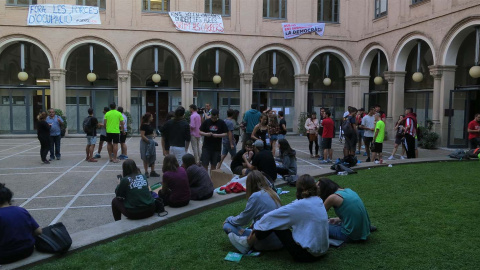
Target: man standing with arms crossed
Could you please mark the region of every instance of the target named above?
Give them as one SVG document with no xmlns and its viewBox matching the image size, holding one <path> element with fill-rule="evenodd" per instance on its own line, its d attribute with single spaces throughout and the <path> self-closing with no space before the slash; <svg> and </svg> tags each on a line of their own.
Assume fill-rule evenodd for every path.
<svg viewBox="0 0 480 270">
<path fill-rule="evenodd" d="M 120 133 L 125 134 L 124 125 L 124 119 L 121 113 L 116 110 L 116 103 L 111 103 L 110 106 L 110 110 L 105 114 L 104 121 L 104 126 L 106 127 L 107 147 L 108 153 L 110 158 L 110 162 L 117 163 L 120 161 L 117 159 L 118 145 L 120 138 Z"/>
</svg>

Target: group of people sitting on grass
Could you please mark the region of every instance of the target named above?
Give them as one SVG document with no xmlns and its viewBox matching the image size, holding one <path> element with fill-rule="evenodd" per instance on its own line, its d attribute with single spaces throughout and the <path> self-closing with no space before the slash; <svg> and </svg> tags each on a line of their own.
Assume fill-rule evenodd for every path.
<svg viewBox="0 0 480 270">
<path fill-rule="evenodd" d="M 247 202 L 245 210 L 237 216 L 231 216 L 226 219 L 223 225 L 223 229 L 236 249 L 244 254 L 252 250 L 263 251 L 269 251 L 284 248 L 289 252 L 296 261 L 314 261 L 320 259 L 327 251 L 329 247 L 329 238 L 340 240 L 346 242 L 359 242 L 367 240 L 371 230 L 375 229 L 371 224 L 366 208 L 357 193 L 348 188 L 342 188 L 335 182 L 327 178 L 320 178 L 317 183 L 311 176 L 306 174 L 299 177 L 296 183 L 296 200 L 283 206 L 279 197 L 261 172 L 255 171 L 248 175 L 246 196 Z M 332 206 L 338 217 L 329 219 L 327 213 Z"/>
</svg>

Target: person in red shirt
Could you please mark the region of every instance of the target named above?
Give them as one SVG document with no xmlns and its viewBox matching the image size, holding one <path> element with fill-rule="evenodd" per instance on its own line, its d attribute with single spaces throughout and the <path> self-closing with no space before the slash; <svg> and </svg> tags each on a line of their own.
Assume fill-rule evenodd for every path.
<svg viewBox="0 0 480 270">
<path fill-rule="evenodd" d="M 324 163 L 329 163 L 332 161 L 333 157 L 333 150 L 331 146 L 332 140 L 334 136 L 334 123 L 332 119 L 331 118 L 331 112 L 327 110 L 326 112 L 325 110 L 325 117 L 322 122 L 323 127 L 322 140 L 322 146 L 324 153 L 324 157 L 325 159 L 321 162 Z"/>
<path fill-rule="evenodd" d="M 476 113 L 478 114 L 475 114 L 475 117 L 468 125 L 467 131 L 469 132 L 468 139 L 470 143 L 470 149 L 475 149 L 480 146 L 480 113 Z"/>
</svg>

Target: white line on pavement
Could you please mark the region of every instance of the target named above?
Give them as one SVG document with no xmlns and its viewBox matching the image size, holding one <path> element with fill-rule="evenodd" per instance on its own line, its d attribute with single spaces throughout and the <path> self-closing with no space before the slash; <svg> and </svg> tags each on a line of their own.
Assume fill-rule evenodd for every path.
<svg viewBox="0 0 480 270">
<path fill-rule="evenodd" d="M 40 199 L 55 198 L 63 198 L 74 197 L 74 195 L 59 195 L 57 196 L 46 196 L 36 197 L 36 199 Z M 81 197 L 98 196 L 111 196 L 116 194 L 114 193 L 106 193 L 102 194 L 83 194 L 79 196 Z M 13 198 L 13 200 L 25 200 L 29 198 L 27 198 Z"/>
<path fill-rule="evenodd" d="M 9 148 L 5 149 L 0 151 L 0 153 L 6 151 L 8 151 L 15 148 L 27 145 L 29 145 L 35 142 L 36 141 L 32 141 L 32 142 L 24 144 L 23 144 Z"/>
<path fill-rule="evenodd" d="M 0 161 L 14 156 L 18 155 L 31 150 L 35 149 L 40 147 L 41 146 L 37 146 L 20 152 L 18 152 L 14 154 L 1 158 L 0 157 Z"/>
<path fill-rule="evenodd" d="M 69 209 L 76 209 L 89 208 L 106 207 L 111 207 L 111 205 L 95 205 L 93 206 L 77 206 L 67 208 Z M 30 209 L 26 209 L 29 211 L 33 211 L 50 210 L 54 210 L 65 209 L 61 207 L 56 207 L 58 208 L 42 208 Z"/>
</svg>

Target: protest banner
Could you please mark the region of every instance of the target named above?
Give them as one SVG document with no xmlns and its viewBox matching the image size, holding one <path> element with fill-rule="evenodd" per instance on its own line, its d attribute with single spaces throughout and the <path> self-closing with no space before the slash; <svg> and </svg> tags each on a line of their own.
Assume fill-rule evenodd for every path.
<svg viewBox="0 0 480 270">
<path fill-rule="evenodd" d="M 295 38 L 303 34 L 311 33 L 314 32 L 318 34 L 319 36 L 323 36 L 324 33 L 325 23 L 282 23 L 282 26 L 284 35 L 284 39 L 290 39 Z"/>
<path fill-rule="evenodd" d="M 99 7 L 75 5 L 53 4 L 45 4 L 41 5 L 30 5 L 27 20 L 27 25 L 34 26 L 51 26 L 74 25 L 101 24 L 99 12 Z"/>
<path fill-rule="evenodd" d="M 182 12 L 179 11 L 175 12 L 168 12 L 177 30 L 190 32 L 207 33 L 224 33 L 224 28 L 223 21 L 221 15 L 217 14 L 202 13 L 188 12 Z"/>
</svg>

